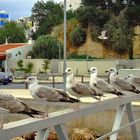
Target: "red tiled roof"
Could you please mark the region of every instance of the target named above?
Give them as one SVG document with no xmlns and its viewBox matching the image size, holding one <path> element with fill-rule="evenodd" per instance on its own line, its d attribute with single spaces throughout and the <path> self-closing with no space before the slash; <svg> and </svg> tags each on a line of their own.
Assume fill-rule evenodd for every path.
<svg viewBox="0 0 140 140">
<path fill-rule="evenodd" d="M 9 49 L 16 48 L 22 46 L 27 45 L 27 43 L 7 43 L 9 44 L 4 44 L 0 45 L 0 52 L 4 52 Z"/>
</svg>

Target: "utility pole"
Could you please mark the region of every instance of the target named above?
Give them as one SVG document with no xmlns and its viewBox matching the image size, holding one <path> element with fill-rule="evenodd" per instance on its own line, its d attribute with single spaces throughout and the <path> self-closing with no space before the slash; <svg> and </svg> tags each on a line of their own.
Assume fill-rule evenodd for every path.
<svg viewBox="0 0 140 140">
<path fill-rule="evenodd" d="M 67 30 L 66 23 L 66 0 L 64 0 L 64 58 L 63 71 L 64 72 L 67 67 L 66 64 L 66 39 L 67 41 L 66 34 L 66 28 Z M 66 91 L 66 75 L 64 75 L 63 78 L 63 90 Z"/>
</svg>

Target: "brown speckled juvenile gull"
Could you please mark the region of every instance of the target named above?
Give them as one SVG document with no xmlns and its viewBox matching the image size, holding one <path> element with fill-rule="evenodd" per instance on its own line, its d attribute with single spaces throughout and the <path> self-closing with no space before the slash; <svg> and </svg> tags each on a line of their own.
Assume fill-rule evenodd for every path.
<svg viewBox="0 0 140 140">
<path fill-rule="evenodd" d="M 44 115 L 45 113 L 31 108 L 26 104 L 20 100 L 9 94 L 4 91 L 0 90 L 0 107 L 10 111 L 10 113 L 17 113 L 24 114 L 28 115 L 32 117 L 36 117 L 38 115 Z"/>
<path fill-rule="evenodd" d="M 139 88 L 140 88 L 140 77 L 139 76 L 135 76 L 131 74 L 130 73 L 126 79 L 126 81 L 130 84 Z"/>
<path fill-rule="evenodd" d="M 111 85 L 113 85 L 113 88 L 114 86 L 117 90 L 128 91 L 134 92 L 138 94 L 139 92 L 140 94 L 140 92 L 136 87 L 131 85 L 121 77 L 117 75 L 117 71 L 116 68 L 110 68 L 109 71 L 109 80 Z"/>
<path fill-rule="evenodd" d="M 47 100 L 47 101 L 56 102 L 79 102 L 79 100 L 69 97 L 69 95 L 65 92 L 59 89 L 54 88 L 44 85 L 42 85 L 38 84 L 38 82 L 37 77 L 33 76 L 29 77 L 24 81 L 28 83 L 29 83 L 29 91 L 32 97 L 35 98 L 43 98 Z"/>
</svg>

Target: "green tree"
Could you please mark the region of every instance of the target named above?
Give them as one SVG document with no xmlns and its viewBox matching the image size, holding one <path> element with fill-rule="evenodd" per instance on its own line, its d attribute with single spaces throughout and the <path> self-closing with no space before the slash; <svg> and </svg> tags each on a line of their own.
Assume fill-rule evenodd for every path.
<svg viewBox="0 0 140 140">
<path fill-rule="evenodd" d="M 63 47 L 61 43 L 55 38 L 49 35 L 44 36 L 46 35 L 38 37 L 34 46 L 33 47 L 33 51 L 31 52 L 30 53 L 31 56 L 32 54 L 32 58 L 41 58 L 54 59 L 59 58 L 59 51 L 61 51 L 61 57 L 63 54 Z"/>
<path fill-rule="evenodd" d="M 52 31 L 52 27 L 53 27 L 63 22 L 63 6 L 61 4 L 55 3 L 52 1 L 45 1 L 47 2 L 41 1 L 37 1 L 39 2 L 35 3 L 32 9 L 32 16 L 31 16 L 34 21 L 38 21 L 39 23 L 39 27 L 36 33 L 37 35 L 36 34 L 37 38 L 39 35 L 44 35 L 50 33 Z M 34 34 L 33 36 L 35 36 Z"/>
<path fill-rule="evenodd" d="M 76 14 L 75 10 L 68 10 L 67 13 L 67 20 L 69 20 L 75 18 L 76 18 Z"/>
<path fill-rule="evenodd" d="M 92 26 L 95 25 L 100 27 L 101 28 L 103 27 L 106 22 L 110 19 L 110 11 L 107 9 L 103 9 L 99 8 L 94 5 L 90 5 L 92 6 L 87 6 L 78 8 L 76 12 L 77 18 L 80 23 L 82 27 L 88 27 L 89 23 L 91 27 Z"/>
<path fill-rule="evenodd" d="M 0 29 L 0 43 L 4 43 L 7 37 L 8 42 L 11 43 L 22 43 L 26 41 L 24 30 L 22 27 L 18 26 L 16 22 L 12 21 L 11 22 L 7 22 L 3 27 L 3 28 Z"/>
<path fill-rule="evenodd" d="M 72 46 L 77 47 L 78 47 L 84 43 L 85 43 L 86 39 L 86 33 L 83 29 L 82 31 L 82 28 L 78 26 L 76 27 L 72 30 L 71 34 L 70 38 L 71 36 L 71 42 Z"/>
<path fill-rule="evenodd" d="M 82 5 L 87 6 L 92 6 L 90 5 L 99 6 L 104 2 L 102 0 L 82 0 Z"/>
<path fill-rule="evenodd" d="M 44 63 L 42 64 L 43 66 L 43 70 L 45 71 L 45 75 L 46 73 L 49 68 L 49 60 L 44 60 Z"/>
<path fill-rule="evenodd" d="M 122 12 L 121 10 L 119 17 L 112 17 L 109 22 L 105 25 L 105 27 L 107 30 L 108 38 L 108 42 L 107 47 L 108 47 L 113 50 L 114 50 L 119 53 L 122 54 L 127 52 L 130 51 L 130 50 L 132 46 L 132 37 L 131 30 L 129 28 L 128 24 L 128 20 L 125 9 Z"/>
<path fill-rule="evenodd" d="M 4 44 L 6 40 L 6 38 L 5 34 L 2 27 L 1 29 L 0 27 L 0 44 Z"/>
<path fill-rule="evenodd" d="M 135 5 L 137 6 L 129 7 L 127 9 L 127 14 L 129 22 L 129 26 L 133 26 L 138 25 L 140 24 L 140 5 Z"/>
</svg>

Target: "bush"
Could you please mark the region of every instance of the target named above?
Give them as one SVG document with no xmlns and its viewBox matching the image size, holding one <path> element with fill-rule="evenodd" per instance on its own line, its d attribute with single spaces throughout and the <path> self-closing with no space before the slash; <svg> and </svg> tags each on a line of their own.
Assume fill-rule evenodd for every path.
<svg viewBox="0 0 140 140">
<path fill-rule="evenodd" d="M 85 43 L 86 39 L 86 35 L 87 36 L 85 31 L 83 31 L 81 27 L 78 26 L 74 28 L 71 33 L 70 38 L 72 46 L 77 47 L 78 47 L 84 43 Z"/>
<path fill-rule="evenodd" d="M 97 59 L 94 57 L 92 57 L 85 54 L 81 55 L 78 55 L 74 53 L 74 54 L 69 55 L 67 58 L 68 59 L 88 59 L 86 58 L 91 59 Z"/>
<path fill-rule="evenodd" d="M 26 72 L 27 73 L 31 73 L 34 65 L 33 64 L 32 62 L 29 62 L 26 67 L 25 73 Z"/>
</svg>

